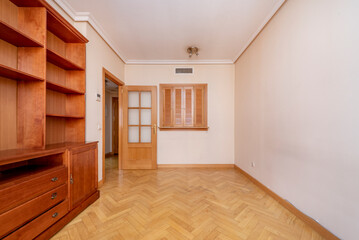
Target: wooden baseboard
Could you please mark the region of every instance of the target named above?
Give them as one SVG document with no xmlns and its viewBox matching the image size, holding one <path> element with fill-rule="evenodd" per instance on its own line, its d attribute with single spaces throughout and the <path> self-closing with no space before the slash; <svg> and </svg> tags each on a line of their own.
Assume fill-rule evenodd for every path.
<svg viewBox="0 0 359 240">
<path fill-rule="evenodd" d="M 102 179 L 102 180 L 98 182 L 98 188 L 101 188 L 102 187 L 104 183 L 104 179 Z"/>
<path fill-rule="evenodd" d="M 162 169 L 177 168 L 234 168 L 234 164 L 158 164 L 158 169 Z"/>
<path fill-rule="evenodd" d="M 107 158 L 115 155 L 114 154 L 113 152 L 110 152 L 105 154 L 105 158 Z"/>
<path fill-rule="evenodd" d="M 251 181 L 268 194 L 277 201 L 284 207 L 294 214 L 297 217 L 307 224 L 326 239 L 331 240 L 339 240 L 339 238 L 332 233 L 321 225 L 316 221 L 307 215 L 302 212 L 289 202 L 278 195 L 249 174 L 240 168 L 236 165 L 234 165 L 234 168 L 244 175 Z"/>
<path fill-rule="evenodd" d="M 72 210 L 66 215 L 53 225 L 38 236 L 34 239 L 39 240 L 45 240 L 49 239 L 65 226 L 67 224 L 72 220 L 80 213 L 99 198 L 101 192 L 97 191 L 93 194 L 78 206 Z"/>
</svg>

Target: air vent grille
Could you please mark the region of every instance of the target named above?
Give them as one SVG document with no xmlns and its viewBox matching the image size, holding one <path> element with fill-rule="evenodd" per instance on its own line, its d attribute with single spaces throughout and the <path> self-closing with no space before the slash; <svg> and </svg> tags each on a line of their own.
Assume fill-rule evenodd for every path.
<svg viewBox="0 0 359 240">
<path fill-rule="evenodd" d="M 193 68 L 175 68 L 175 74 L 193 74 Z"/>
</svg>

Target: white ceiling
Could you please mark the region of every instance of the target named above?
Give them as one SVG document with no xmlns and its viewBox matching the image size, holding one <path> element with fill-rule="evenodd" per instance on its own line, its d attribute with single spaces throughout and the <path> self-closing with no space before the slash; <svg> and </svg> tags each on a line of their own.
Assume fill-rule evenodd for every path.
<svg viewBox="0 0 359 240">
<path fill-rule="evenodd" d="M 221 63 L 234 62 L 257 34 L 278 9 L 285 0 L 150 0 L 54 0 L 76 20 L 88 20 L 120 56 L 127 63 L 185 63 L 189 62 L 212 63 Z M 189 46 L 198 46 L 200 55 L 189 58 L 185 49 Z"/>
</svg>

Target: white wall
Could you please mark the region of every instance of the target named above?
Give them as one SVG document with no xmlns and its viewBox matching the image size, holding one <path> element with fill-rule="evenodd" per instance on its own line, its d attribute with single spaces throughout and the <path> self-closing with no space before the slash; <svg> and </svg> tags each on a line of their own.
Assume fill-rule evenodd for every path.
<svg viewBox="0 0 359 240">
<path fill-rule="evenodd" d="M 194 65 L 194 75 L 187 76 L 174 74 L 174 65 L 125 65 L 126 85 L 154 85 L 158 86 L 159 83 L 208 83 L 208 123 L 210 127 L 208 131 L 158 131 L 158 164 L 233 164 L 234 162 L 234 94 L 234 65 Z"/>
<path fill-rule="evenodd" d="M 302 211 L 315 219 L 342 239 L 358 239 L 359 233 L 359 110 L 359 23 L 359 1 L 349 0 L 289 0 L 236 64 L 235 97 L 235 154 L 236 164 L 278 194 L 291 202 Z M 251 162 L 255 162 L 257 167 L 251 168 Z"/>
<path fill-rule="evenodd" d="M 54 8 L 72 24 L 89 40 L 86 49 L 86 125 L 86 141 L 99 141 L 98 146 L 98 175 L 99 181 L 102 180 L 102 129 L 98 129 L 98 124 L 102 128 L 102 102 L 96 102 L 96 94 L 99 93 L 102 95 L 102 68 L 104 67 L 121 80 L 124 81 L 124 63 L 93 28 L 91 25 L 86 22 L 73 22 L 71 18 L 52 0 L 47 0 Z"/>
</svg>

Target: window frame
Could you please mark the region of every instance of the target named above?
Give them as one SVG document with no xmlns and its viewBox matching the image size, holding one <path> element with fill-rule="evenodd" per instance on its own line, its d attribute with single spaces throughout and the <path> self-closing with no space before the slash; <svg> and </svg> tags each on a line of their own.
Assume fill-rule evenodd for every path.
<svg viewBox="0 0 359 240">
<path fill-rule="evenodd" d="M 179 83 L 173 84 L 159 84 L 160 106 L 160 121 L 159 130 L 185 130 L 204 131 L 208 131 L 209 127 L 208 126 L 208 83 L 201 83 L 191 84 L 187 83 L 183 84 Z M 185 105 L 186 98 L 185 94 L 187 89 L 192 89 L 191 97 L 192 105 L 191 103 L 192 117 L 192 126 L 186 126 L 186 103 Z M 175 105 L 176 97 L 175 93 L 176 89 L 181 89 L 181 114 L 182 122 L 179 126 L 175 124 L 175 112 L 176 108 Z M 163 91 L 171 89 L 171 105 L 170 103 L 171 108 L 170 112 L 171 120 L 170 119 L 171 124 L 164 124 L 165 106 L 165 92 Z M 202 89 L 203 93 L 201 94 L 203 103 L 201 105 L 202 111 L 202 124 L 196 124 L 196 116 L 197 118 L 196 109 L 196 94 L 198 89 Z"/>
</svg>

